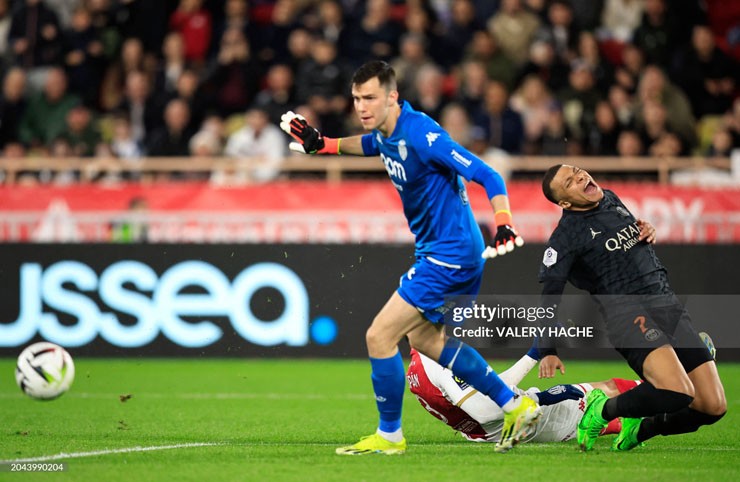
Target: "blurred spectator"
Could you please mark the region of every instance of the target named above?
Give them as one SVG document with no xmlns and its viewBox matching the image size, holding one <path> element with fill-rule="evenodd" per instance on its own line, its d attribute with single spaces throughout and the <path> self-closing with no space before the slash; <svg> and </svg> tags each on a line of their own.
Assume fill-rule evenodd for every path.
<svg viewBox="0 0 740 482">
<path fill-rule="evenodd" d="M 343 63 L 338 60 L 336 46 L 330 41 L 323 39 L 318 39 L 314 42 L 311 54 L 311 59 L 301 66 L 296 77 L 296 95 L 298 102 L 308 104 L 319 116 L 325 129 L 338 135 L 343 135 L 343 125 L 348 103 L 348 88 L 350 73 Z"/>
<path fill-rule="evenodd" d="M 428 65 L 421 68 L 417 74 L 413 94 L 408 100 L 416 110 L 423 111 L 433 119 L 439 121 L 442 110 L 448 102 L 443 89 L 444 76 L 440 68 L 434 65 Z"/>
<path fill-rule="evenodd" d="M 76 9 L 81 6 L 84 0 L 42 0 L 47 6 L 55 12 L 58 18 L 60 26 L 62 30 L 70 28 L 73 22 L 73 16 Z"/>
<path fill-rule="evenodd" d="M 440 53 L 446 62 L 442 65 L 451 66 L 459 64 L 462 60 L 465 49 L 473 39 L 474 33 L 486 29 L 485 23 L 476 14 L 475 7 L 471 0 L 452 0 L 450 13 L 451 13 L 450 23 L 445 30 L 444 39 L 444 48 L 440 49 Z"/>
<path fill-rule="evenodd" d="M 562 62 L 568 64 L 575 59 L 579 32 L 573 21 L 573 13 L 571 5 L 565 0 L 552 0 L 547 7 L 547 21 L 540 26 L 535 35 L 535 39 L 547 42 L 553 46 L 556 57 Z"/>
<path fill-rule="evenodd" d="M 489 147 L 499 149 L 511 154 L 520 154 L 522 149 L 524 140 L 524 128 L 521 116 L 510 108 L 508 90 L 502 82 L 490 81 L 486 89 L 483 109 L 473 116 L 475 125 L 481 128 Z"/>
<path fill-rule="evenodd" d="M 569 0 L 570 7 L 573 13 L 574 26 L 579 30 L 585 30 L 593 32 L 600 25 L 602 13 L 604 6 L 604 0 Z"/>
<path fill-rule="evenodd" d="M 301 24 L 298 22 L 299 4 L 296 0 L 277 0 L 274 4 L 271 13 L 270 22 L 261 24 L 256 30 L 255 41 L 258 47 L 256 58 L 265 63 L 286 62 L 290 61 L 290 53 L 286 44 L 286 38 L 289 43 L 292 32 Z"/>
<path fill-rule="evenodd" d="M 637 91 L 637 87 L 639 80 L 643 73 L 645 66 L 644 56 L 641 50 L 632 44 L 626 44 L 622 50 L 621 55 L 621 64 L 617 68 L 614 75 L 614 79 L 616 83 L 625 89 L 628 93 L 633 94 Z"/>
<path fill-rule="evenodd" d="M 164 126 L 158 128 L 149 136 L 146 146 L 147 155 L 155 157 L 162 156 L 169 157 L 188 156 L 189 152 L 189 142 L 192 135 L 192 131 L 188 130 L 188 126 L 190 118 L 190 113 L 189 108 L 186 102 L 180 99 L 172 99 L 167 105 L 164 112 Z"/>
<path fill-rule="evenodd" d="M 572 66 L 569 78 L 569 85 L 557 93 L 558 100 L 562 103 L 565 120 L 571 133 L 579 139 L 583 139 L 583 125 L 594 122 L 594 112 L 597 104 L 601 99 L 601 95 L 595 85 L 594 75 L 588 63 L 578 60 Z"/>
<path fill-rule="evenodd" d="M 125 4 L 119 3 L 113 3 L 114 0 L 86 0 L 84 4 L 90 13 L 92 26 L 97 31 L 103 46 L 103 57 L 105 62 L 108 63 L 115 57 L 120 47 L 122 40 L 123 25 L 128 18 Z"/>
<path fill-rule="evenodd" d="M 129 160 L 136 160 L 143 156 L 143 144 L 135 138 L 128 115 L 118 115 L 113 118 L 112 139 L 110 145 L 112 154 L 118 158 Z"/>
<path fill-rule="evenodd" d="M 641 23 L 644 9 L 644 0 L 605 0 L 605 3 L 601 18 L 601 28 L 598 32 L 600 37 L 604 39 L 612 39 L 622 43 L 628 42 L 632 39 L 633 33 Z"/>
<path fill-rule="evenodd" d="M 602 92 L 606 92 L 614 81 L 614 72 L 612 66 L 606 61 L 601 56 L 598 43 L 596 38 L 592 32 L 584 31 L 579 34 L 577 53 L 578 59 L 588 64 L 594 76 L 598 89 Z"/>
<path fill-rule="evenodd" d="M 736 148 L 740 148 L 740 97 L 737 97 L 733 103 L 732 108 L 722 117 L 722 126 L 729 131 L 732 137 L 733 147 Z"/>
<path fill-rule="evenodd" d="M 501 0 L 501 6 L 498 12 L 488 21 L 488 29 L 493 35 L 504 54 L 518 65 L 523 65 L 526 61 L 530 46 L 541 23 L 537 17 L 523 8 L 521 0 Z"/>
<path fill-rule="evenodd" d="M 348 32 L 344 20 L 344 16 L 341 4 L 335 0 L 321 0 L 318 5 L 318 14 L 319 24 L 317 32 L 321 37 L 334 43 L 339 50 L 340 57 L 343 57 L 343 53 L 346 46 L 346 41 Z"/>
<path fill-rule="evenodd" d="M 136 71 L 149 73 L 146 69 L 144 56 L 143 43 L 137 38 L 128 38 L 123 42 L 120 54 L 116 60 L 108 65 L 102 82 L 100 96 L 100 106 L 105 111 L 110 111 L 118 107 L 122 102 L 130 73 Z"/>
<path fill-rule="evenodd" d="M 633 100 L 629 93 L 622 87 L 618 85 L 612 85 L 608 92 L 608 99 L 611 107 L 621 128 L 633 128 L 635 124 L 635 108 Z"/>
<path fill-rule="evenodd" d="M 254 105 L 267 112 L 272 124 L 279 125 L 282 114 L 290 110 L 294 110 L 296 103 L 294 93 L 294 76 L 292 71 L 287 65 L 281 64 L 277 64 L 270 67 L 266 76 L 265 87 L 257 94 Z"/>
<path fill-rule="evenodd" d="M 643 122 L 640 131 L 642 143 L 649 155 L 664 156 L 674 156 L 684 154 L 686 150 L 686 143 L 682 141 L 679 135 L 668 127 L 666 108 L 659 102 L 654 100 L 650 100 L 642 105 L 642 116 Z"/>
<path fill-rule="evenodd" d="M 203 0 L 180 0 L 179 7 L 170 15 L 169 24 L 171 30 L 180 32 L 184 40 L 184 52 L 186 60 L 197 64 L 202 65 L 206 58 L 210 46 L 212 30 L 212 21 L 210 12 L 203 7 Z"/>
<path fill-rule="evenodd" d="M 647 66 L 638 86 L 637 119 L 638 126 L 642 125 L 643 120 L 640 114 L 643 112 L 642 106 L 651 101 L 656 101 L 665 107 L 667 115 L 667 123 L 671 130 L 679 134 L 690 149 L 696 142 L 695 120 L 691 110 L 690 104 L 683 92 L 668 81 L 662 70 L 655 66 Z"/>
<path fill-rule="evenodd" d="M 365 13 L 358 23 L 351 27 L 347 38 L 348 48 L 345 52 L 348 56 L 346 60 L 356 67 L 371 59 L 390 60 L 396 53 L 395 49 L 401 32 L 399 26 L 390 18 L 390 10 L 391 6 L 389 0 L 367 0 Z"/>
<path fill-rule="evenodd" d="M 209 105 L 207 98 L 202 92 L 200 88 L 200 80 L 197 73 L 191 69 L 185 69 L 177 80 L 176 91 L 168 97 L 168 101 L 175 98 L 179 98 L 187 103 L 190 111 L 190 122 L 188 126 L 189 130 L 194 131 L 198 129 L 205 118 Z"/>
<path fill-rule="evenodd" d="M 191 157 L 212 157 L 221 155 L 222 147 L 221 142 L 217 134 L 209 130 L 201 130 L 192 136 L 189 143 L 189 149 Z"/>
<path fill-rule="evenodd" d="M 9 39 L 8 39 L 12 22 L 12 13 L 10 9 L 10 0 L 0 0 L 0 65 L 7 59 L 9 52 Z"/>
<path fill-rule="evenodd" d="M 513 110 L 517 111 L 521 116 L 524 124 L 525 136 L 525 152 L 530 153 L 535 153 L 534 149 L 527 148 L 539 141 L 551 116 L 551 108 L 553 100 L 542 79 L 535 74 L 531 74 L 524 79 L 519 89 L 512 94 L 510 104 Z"/>
<path fill-rule="evenodd" d="M 15 63 L 27 70 L 29 82 L 33 90 L 40 90 L 45 82 L 46 67 L 59 64 L 62 57 L 62 47 L 60 27 L 57 15 L 40 0 L 20 0 L 14 10 L 8 39 L 15 57 Z"/>
<path fill-rule="evenodd" d="M 249 18 L 249 6 L 247 0 L 225 0 L 218 3 L 223 3 L 223 15 L 215 15 L 213 34 L 210 43 L 210 56 L 217 56 L 217 50 L 221 43 L 221 39 L 223 35 L 229 28 L 238 28 L 252 45 L 254 41 L 253 31 L 254 27 Z"/>
<path fill-rule="evenodd" d="M 70 90 L 81 96 L 86 105 L 93 107 L 97 107 L 104 63 L 104 48 L 98 32 L 92 25 L 92 17 L 89 11 L 83 7 L 77 7 L 71 17 L 70 27 L 64 31 L 63 36 L 65 66 L 68 76 Z"/>
<path fill-rule="evenodd" d="M 732 135 L 728 130 L 721 128 L 714 133 L 711 144 L 706 154 L 710 157 L 729 157 L 734 149 Z"/>
<path fill-rule="evenodd" d="M 129 119 L 134 139 L 138 142 L 144 143 L 148 135 L 162 124 L 161 115 L 162 109 L 157 101 L 150 94 L 150 86 L 148 77 L 144 72 L 135 70 L 128 73 L 124 93 L 124 98 L 117 107 L 117 110 L 124 112 Z"/>
<path fill-rule="evenodd" d="M 181 34 L 177 32 L 171 32 L 165 37 L 162 49 L 163 57 L 158 66 L 155 76 L 154 92 L 159 96 L 171 96 L 176 90 L 178 80 L 186 67 L 186 63 L 184 53 L 184 42 Z"/>
<path fill-rule="evenodd" d="M 231 135 L 228 139 L 224 154 L 229 157 L 235 158 L 236 162 L 234 175 L 229 178 L 225 173 L 218 173 L 212 180 L 217 183 L 242 183 L 252 180 L 260 182 L 266 182 L 274 179 L 280 174 L 280 166 L 287 152 L 285 138 L 281 130 L 276 125 L 271 123 L 266 112 L 260 109 L 251 109 L 245 115 L 245 126 Z"/>
<path fill-rule="evenodd" d="M 617 147 L 618 155 L 622 157 L 635 157 L 642 156 L 644 153 L 642 142 L 639 134 L 633 130 L 625 130 L 620 133 L 617 143 Z"/>
<path fill-rule="evenodd" d="M 458 86 L 456 93 L 456 101 L 460 103 L 469 114 L 482 109 L 486 86 L 489 80 L 485 69 L 485 65 L 482 61 L 476 60 L 471 58 L 463 62 L 459 75 Z"/>
<path fill-rule="evenodd" d="M 70 110 L 66 116 L 66 127 L 59 137 L 68 143 L 70 150 L 70 155 L 77 157 L 92 157 L 101 141 L 101 136 L 99 131 L 93 121 L 92 115 L 89 109 L 83 105 L 77 105 Z"/>
<path fill-rule="evenodd" d="M 483 63 L 489 79 L 498 81 L 504 83 L 509 90 L 515 86 L 516 68 L 514 62 L 505 55 L 498 46 L 492 34 L 485 30 L 480 30 L 474 33 L 472 40 L 467 49 L 466 55 L 466 59 L 478 61 Z"/>
<path fill-rule="evenodd" d="M 128 205 L 127 212 L 123 215 L 121 220 L 114 222 L 111 226 L 111 241 L 121 243 L 144 243 L 148 241 L 148 225 L 147 214 L 149 209 L 147 199 L 138 196 L 132 198 Z"/>
<path fill-rule="evenodd" d="M 2 95 L 0 98 L 0 149 L 4 148 L 6 144 L 17 142 L 19 138 L 19 126 L 24 115 L 27 105 L 25 90 L 26 90 L 26 75 L 23 69 L 17 67 L 13 67 L 4 75 L 2 87 Z"/>
<path fill-rule="evenodd" d="M 588 155 L 597 156 L 614 156 L 618 154 L 617 145 L 619 137 L 621 133 L 621 129 L 615 113 L 608 101 L 600 101 L 596 106 L 594 123 L 587 125 L 584 140 L 585 150 Z"/>
<path fill-rule="evenodd" d="M 545 156 L 557 156 L 576 155 L 580 154 L 580 147 L 573 137 L 565 121 L 562 109 L 557 102 L 553 102 L 550 106 L 546 123 L 539 139 L 537 143 L 539 147 L 538 154 Z"/>
<path fill-rule="evenodd" d="M 252 58 L 249 44 L 241 30 L 233 28 L 226 31 L 222 38 L 218 57 L 210 67 L 206 75 L 206 83 L 214 101 L 216 110 L 224 117 L 246 109 L 251 103 L 258 90 L 258 84 L 260 77 L 260 68 L 256 61 Z"/>
<path fill-rule="evenodd" d="M 670 64 L 671 55 L 675 48 L 677 41 L 676 36 L 676 26 L 672 18 L 668 13 L 668 7 L 665 0 L 645 0 L 644 13 L 640 25 L 635 31 L 633 37 L 633 43 L 644 52 L 648 63 L 657 64 L 666 69 Z"/>
<path fill-rule="evenodd" d="M 674 71 L 674 77 L 690 100 L 694 115 L 698 118 L 708 115 L 720 115 L 729 109 L 737 87 L 736 83 L 740 76 L 740 70 L 737 63 L 734 59 L 723 52 L 716 46 L 712 33 L 708 26 L 702 25 L 696 25 L 693 29 L 691 45 L 685 49 L 677 59 Z"/>
<path fill-rule="evenodd" d="M 26 145 L 32 147 L 39 147 L 48 145 L 64 131 L 67 113 L 81 101 L 78 96 L 67 92 L 67 78 L 62 68 L 55 67 L 49 70 L 43 92 L 32 97 L 20 123 L 19 132 L 20 140 Z"/>
<path fill-rule="evenodd" d="M 298 71 L 303 64 L 310 59 L 311 46 L 314 38 L 306 29 L 301 28 L 297 28 L 290 32 L 287 41 L 287 54 L 275 59 L 273 63 L 283 63 L 290 66 L 294 73 Z M 260 55 L 259 60 L 264 60 Z"/>
<path fill-rule="evenodd" d="M 472 149 L 475 128 L 473 126 L 469 115 L 465 108 L 457 102 L 453 102 L 446 105 L 440 115 L 440 119 L 439 123 L 444 130 L 449 133 L 453 140 L 454 140 L 464 147 Z"/>
<path fill-rule="evenodd" d="M 396 73 L 397 84 L 400 98 L 407 99 L 412 95 L 415 83 L 415 80 L 419 70 L 426 65 L 434 65 L 427 53 L 426 44 L 426 40 L 424 36 L 417 34 L 410 34 L 406 33 L 401 39 L 399 56 L 391 61 L 391 65 Z"/>
<path fill-rule="evenodd" d="M 521 68 L 517 76 L 517 86 L 523 78 L 531 74 L 535 74 L 544 80 L 550 90 L 556 93 L 568 85 L 569 69 L 568 65 L 563 63 L 555 55 L 553 46 L 544 41 L 535 41 L 530 47 L 528 60 Z"/>
</svg>

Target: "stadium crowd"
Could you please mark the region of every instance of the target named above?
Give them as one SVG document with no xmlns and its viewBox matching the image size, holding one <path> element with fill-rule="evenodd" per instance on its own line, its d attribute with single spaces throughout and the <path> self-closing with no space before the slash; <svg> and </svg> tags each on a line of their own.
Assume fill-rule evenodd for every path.
<svg viewBox="0 0 740 482">
<path fill-rule="evenodd" d="M 323 132 L 338 137 L 361 132 L 349 96 L 349 75 L 370 58 L 388 60 L 397 72 L 401 97 L 439 121 L 456 140 L 477 154 L 627 156 L 726 156 L 740 145 L 740 3 L 717 0 L 417 0 L 0 0 L 0 49 L 2 84 L 0 103 L 0 148 L 5 158 L 33 156 L 72 157 L 117 157 L 134 166 L 141 157 L 228 156 L 236 159 L 259 155 L 269 160 L 257 173 L 262 181 L 276 177 L 288 142 L 278 126 L 281 114 L 289 110 L 300 113 Z"/>
</svg>

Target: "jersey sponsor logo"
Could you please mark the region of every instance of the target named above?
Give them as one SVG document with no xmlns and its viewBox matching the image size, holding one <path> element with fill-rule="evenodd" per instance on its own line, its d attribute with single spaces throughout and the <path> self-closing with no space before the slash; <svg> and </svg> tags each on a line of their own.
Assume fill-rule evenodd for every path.
<svg viewBox="0 0 740 482">
<path fill-rule="evenodd" d="M 440 135 L 439 133 L 428 132 L 426 135 L 426 139 L 428 143 L 428 146 L 431 147 L 432 145 L 437 139 Z"/>
<path fill-rule="evenodd" d="M 548 268 L 555 264 L 556 264 L 558 255 L 557 251 L 551 247 L 548 247 L 544 253 L 543 260 L 543 264 Z"/>
<path fill-rule="evenodd" d="M 398 146 L 398 151 L 402 161 L 405 161 L 408 155 L 408 151 L 406 145 L 406 141 L 402 139 L 402 140 L 399 141 Z"/>
<path fill-rule="evenodd" d="M 639 229 L 636 223 L 632 223 L 618 231 L 614 237 L 610 237 L 605 243 L 605 247 L 609 252 L 620 251 L 627 251 L 639 243 Z"/>
<path fill-rule="evenodd" d="M 455 150 L 451 150 L 451 155 L 455 161 L 467 168 L 468 167 L 472 164 L 472 160 L 468 159 L 459 153 Z"/>
<path fill-rule="evenodd" d="M 592 236 L 592 240 L 596 238 L 595 237 L 603 233 L 600 231 L 595 231 L 591 226 L 590 228 L 590 232 Z"/>
<path fill-rule="evenodd" d="M 390 177 L 395 180 L 405 181 L 407 180 L 404 166 L 399 162 L 381 153 L 380 156 Z"/>
<path fill-rule="evenodd" d="M 420 387 L 420 383 L 418 374 L 414 373 L 411 373 L 407 374 L 407 379 L 409 383 L 410 388 L 418 388 Z M 415 361 L 411 361 L 411 366 L 415 365 Z"/>
</svg>

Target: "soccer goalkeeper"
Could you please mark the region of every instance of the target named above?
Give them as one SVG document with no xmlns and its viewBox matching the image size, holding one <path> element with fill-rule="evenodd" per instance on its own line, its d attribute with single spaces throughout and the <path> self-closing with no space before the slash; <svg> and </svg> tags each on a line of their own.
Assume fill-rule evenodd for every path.
<svg viewBox="0 0 740 482">
<path fill-rule="evenodd" d="M 399 102 L 394 70 L 384 61 L 370 61 L 358 69 L 352 78 L 352 94 L 355 110 L 363 127 L 372 133 L 339 139 L 326 138 L 301 117 L 289 112 L 282 117 L 281 128 L 294 138 L 291 149 L 312 154 L 348 154 L 380 157 L 401 199 L 410 229 L 414 234 L 416 262 L 401 278 L 400 285 L 374 319 L 365 336 L 372 370 L 371 377 L 380 418 L 377 431 L 353 445 L 338 448 L 336 452 L 343 455 L 402 454 L 408 447 L 401 428 L 401 413 L 405 384 L 405 370 L 397 344 L 406 335 L 412 347 L 440 363 L 494 401 L 505 413 L 501 438 L 494 450 L 504 453 L 526 435 L 541 413 L 540 407 L 530 398 L 516 394 L 504 383 L 476 350 L 458 339 L 447 337 L 442 322 L 447 309 L 446 296 L 477 295 L 482 277 L 485 258 L 505 254 L 523 243 L 513 226 L 505 183 L 498 173 L 456 142 L 431 118 L 415 110 L 406 102 Z M 493 246 L 486 248 L 469 204 L 465 186 L 461 178 L 477 182 L 485 188 L 495 214 L 497 229 Z"/>
</svg>

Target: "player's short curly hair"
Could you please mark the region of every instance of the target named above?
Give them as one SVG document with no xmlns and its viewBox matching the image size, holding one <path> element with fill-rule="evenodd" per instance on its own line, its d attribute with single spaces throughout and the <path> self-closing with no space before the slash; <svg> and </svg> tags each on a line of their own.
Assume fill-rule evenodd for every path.
<svg viewBox="0 0 740 482">
<path fill-rule="evenodd" d="M 555 196 L 554 191 L 552 187 L 552 182 L 555 176 L 560 169 L 564 165 L 559 164 L 550 167 L 546 172 L 543 178 L 542 184 L 542 188 L 544 196 L 551 202 L 558 205 L 558 201 Z"/>
<path fill-rule="evenodd" d="M 375 77 L 377 77 L 381 86 L 386 88 L 386 90 L 396 90 L 397 88 L 395 71 L 386 61 L 375 60 L 364 63 L 355 73 L 352 78 L 351 85 L 356 85 L 363 84 Z"/>
</svg>

